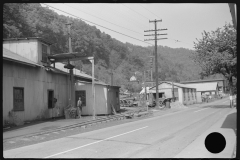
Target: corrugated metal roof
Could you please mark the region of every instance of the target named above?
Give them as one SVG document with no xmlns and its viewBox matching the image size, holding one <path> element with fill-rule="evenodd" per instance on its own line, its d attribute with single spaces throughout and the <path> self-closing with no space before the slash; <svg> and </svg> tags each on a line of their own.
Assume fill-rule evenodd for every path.
<svg viewBox="0 0 240 160">
<path fill-rule="evenodd" d="M 17 62 L 20 63 L 32 66 L 38 66 L 42 67 L 42 65 L 40 65 L 24 57 L 22 57 L 22 56 L 15 53 L 5 48 L 3 48 L 3 59 L 4 59 Z"/>
<path fill-rule="evenodd" d="M 218 83 L 219 82 L 211 82 L 207 83 L 202 83 L 188 84 L 184 84 L 190 87 L 192 87 L 196 88 L 196 91 L 215 91 L 217 89 Z"/>
</svg>

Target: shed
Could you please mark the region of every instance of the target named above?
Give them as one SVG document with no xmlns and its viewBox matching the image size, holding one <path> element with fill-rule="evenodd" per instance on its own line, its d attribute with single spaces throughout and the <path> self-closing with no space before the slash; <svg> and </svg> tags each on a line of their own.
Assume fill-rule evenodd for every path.
<svg viewBox="0 0 240 160">
<path fill-rule="evenodd" d="M 120 110 L 119 93 L 119 86 L 111 86 L 102 82 L 95 82 L 95 93 L 96 97 L 95 102 L 95 114 L 98 115 L 102 115 L 111 114 L 113 110 L 112 111 L 112 106 L 114 107 L 115 111 L 119 111 Z M 80 81 L 76 81 L 75 86 L 76 103 L 79 96 L 81 96 L 83 103 L 82 115 L 93 115 L 93 100 L 92 83 L 90 82 Z"/>
</svg>

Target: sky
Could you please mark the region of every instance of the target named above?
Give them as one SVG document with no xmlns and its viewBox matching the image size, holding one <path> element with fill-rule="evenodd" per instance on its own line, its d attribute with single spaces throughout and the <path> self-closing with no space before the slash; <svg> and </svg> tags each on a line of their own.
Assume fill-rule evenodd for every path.
<svg viewBox="0 0 240 160">
<path fill-rule="evenodd" d="M 145 35 L 154 34 L 154 32 L 143 32 L 147 30 L 155 30 L 155 24 L 148 21 L 159 20 L 163 20 L 157 23 L 157 29 L 168 29 L 156 32 L 159 34 L 168 34 L 158 36 L 158 38 L 168 38 L 166 39 L 158 40 L 157 45 L 167 46 L 173 48 L 181 48 L 194 49 L 194 42 L 202 38 L 202 34 L 204 30 L 210 32 L 223 27 L 227 22 L 232 24 L 232 20 L 228 4 L 226 3 L 148 3 L 44 3 L 55 8 L 48 7 L 59 14 L 75 18 L 80 18 L 88 24 L 92 26 L 96 26 L 100 31 L 108 34 L 112 37 L 124 43 L 128 42 L 132 44 L 145 47 L 148 46 L 154 46 L 155 44 L 154 40 L 148 41 L 143 41 L 146 39 L 154 39 L 154 36 L 143 36 Z M 44 8 L 47 5 L 41 4 Z"/>
</svg>

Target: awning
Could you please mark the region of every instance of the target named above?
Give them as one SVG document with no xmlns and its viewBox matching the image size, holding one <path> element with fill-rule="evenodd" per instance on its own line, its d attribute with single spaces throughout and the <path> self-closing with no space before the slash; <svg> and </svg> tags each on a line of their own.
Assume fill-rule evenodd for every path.
<svg viewBox="0 0 240 160">
<path fill-rule="evenodd" d="M 90 56 L 84 53 L 74 52 L 70 53 L 64 53 L 52 55 L 49 55 L 48 58 L 51 62 L 65 62 L 69 60 L 70 61 L 74 61 L 86 59 L 90 59 L 89 60 L 93 58 L 92 54 L 91 56 Z"/>
</svg>

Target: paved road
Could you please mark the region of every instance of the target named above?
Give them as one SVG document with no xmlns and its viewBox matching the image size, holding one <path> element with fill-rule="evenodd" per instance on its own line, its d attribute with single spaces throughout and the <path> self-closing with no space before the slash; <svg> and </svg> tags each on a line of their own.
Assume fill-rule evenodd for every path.
<svg viewBox="0 0 240 160">
<path fill-rule="evenodd" d="M 229 102 L 224 99 L 203 108 L 195 107 L 197 108 L 191 108 L 161 116 L 157 116 L 152 118 L 132 122 L 112 127 L 102 129 L 80 134 L 73 135 L 58 139 L 28 146 L 15 149 L 9 150 L 3 152 L 5 158 L 11 158 L 15 157 L 20 158 L 173 158 L 181 152 L 214 124 L 229 113 L 232 109 L 229 108 Z M 226 139 L 227 143 L 228 139 Z"/>
</svg>

